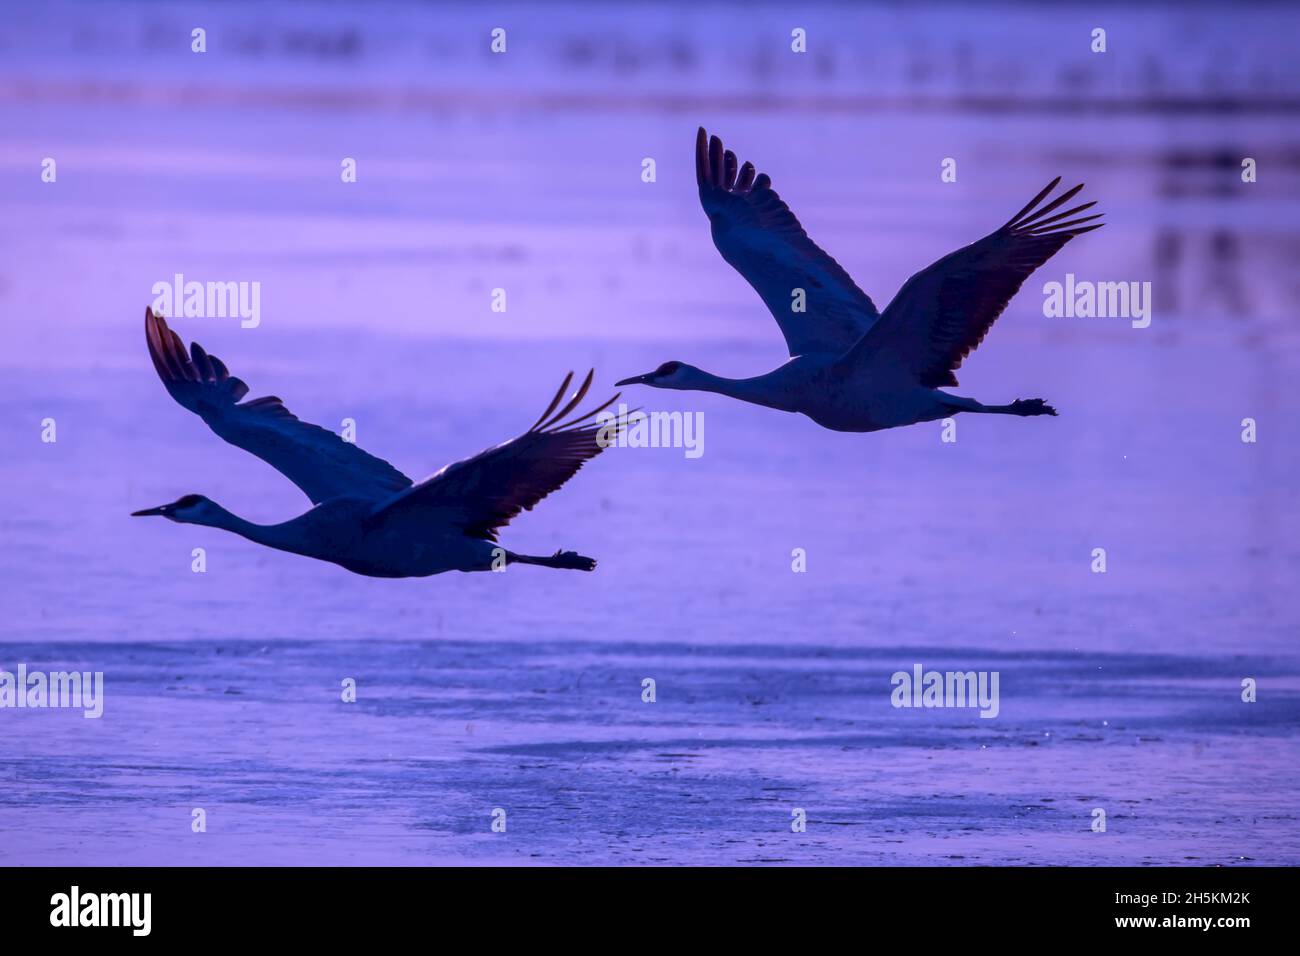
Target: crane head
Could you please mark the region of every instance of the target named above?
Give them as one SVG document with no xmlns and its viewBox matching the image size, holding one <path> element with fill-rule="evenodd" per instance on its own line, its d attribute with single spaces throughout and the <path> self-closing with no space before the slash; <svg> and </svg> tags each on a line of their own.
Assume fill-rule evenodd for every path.
<svg viewBox="0 0 1300 956">
<path fill-rule="evenodd" d="M 188 494 L 169 504 L 133 512 L 131 516 L 162 516 L 174 521 L 197 523 L 207 514 L 209 506 L 213 505 L 209 498 L 196 494 Z"/>
<path fill-rule="evenodd" d="M 645 374 L 624 379 L 616 383 L 616 388 L 632 384 L 642 384 L 662 388 L 692 388 L 691 375 L 698 371 L 694 367 L 678 361 L 667 361 L 653 371 Z"/>
</svg>

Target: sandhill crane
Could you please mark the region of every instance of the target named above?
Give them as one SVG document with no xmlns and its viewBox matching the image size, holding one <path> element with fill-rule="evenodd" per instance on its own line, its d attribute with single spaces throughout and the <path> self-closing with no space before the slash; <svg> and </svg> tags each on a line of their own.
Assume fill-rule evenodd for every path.
<svg viewBox="0 0 1300 956">
<path fill-rule="evenodd" d="M 452 570 L 479 572 L 518 563 L 591 572 L 597 562 L 569 550 L 547 557 L 518 554 L 502 549 L 497 542 L 498 529 L 560 487 L 608 444 L 621 424 L 582 425 L 618 399 L 564 422 L 586 395 L 593 378 L 591 371 L 567 403 L 556 411 L 574 375 L 570 371 L 543 415 L 523 434 L 465 460 L 450 464 L 418 484 L 389 464 L 327 430 L 297 419 L 274 395 L 241 403 L 249 388 L 195 341 L 187 355 L 182 340 L 149 308 L 145 315 L 146 340 L 152 361 L 168 392 L 180 405 L 198 415 L 220 438 L 257 456 L 281 472 L 307 495 L 314 506 L 302 515 L 277 525 L 258 525 L 238 517 L 202 495 L 188 494 L 169 504 L 132 513 L 136 516 L 161 515 L 174 521 L 223 528 L 262 545 L 331 562 L 359 574 L 380 577 L 426 576 Z"/>
<path fill-rule="evenodd" d="M 1104 224 L 1083 225 L 1101 215 L 1070 218 L 1096 204 L 1088 202 L 1044 219 L 1082 190 L 1082 183 L 1039 206 L 1061 181 L 1055 179 L 1002 227 L 914 274 L 882 314 L 839 264 L 810 239 L 790 209 L 749 161 L 739 166 L 735 154 L 701 128 L 696 139 L 696 169 L 701 203 L 710 220 L 714 245 L 757 292 L 780 325 L 791 359 L 770 373 L 747 379 L 726 379 L 682 362 L 668 361 L 652 372 L 615 383 L 714 392 L 759 405 L 803 414 L 830 430 L 864 432 L 939 419 L 961 411 L 1029 416 L 1057 414 L 1043 399 L 1018 400 L 1006 405 L 989 405 L 938 390 L 958 383 L 954 372 L 981 341 L 1026 278 L 1071 239 Z M 804 310 L 795 311 L 801 293 Z"/>
</svg>

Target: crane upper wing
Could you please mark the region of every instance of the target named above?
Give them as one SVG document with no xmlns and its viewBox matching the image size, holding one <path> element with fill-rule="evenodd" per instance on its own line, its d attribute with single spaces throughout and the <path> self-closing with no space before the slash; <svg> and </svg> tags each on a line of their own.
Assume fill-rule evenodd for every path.
<svg viewBox="0 0 1300 956">
<path fill-rule="evenodd" d="M 465 460 L 455 462 L 375 508 L 371 522 L 414 521 L 445 524 L 462 530 L 467 536 L 497 541 L 497 531 L 522 511 L 529 510 L 562 485 L 616 436 L 623 423 L 582 425 L 618 399 L 618 394 L 597 408 L 563 424 L 559 424 L 585 397 L 594 375 L 590 371 L 581 387 L 559 412 L 554 412 L 573 378 L 570 371 L 543 416 L 525 433 Z"/>
<path fill-rule="evenodd" d="M 701 203 L 710 220 L 713 242 L 725 260 L 756 290 L 778 323 L 792 356 L 813 353 L 845 353 L 879 318 L 875 305 L 837 262 L 810 239 L 791 210 L 771 187 L 771 179 L 748 162 L 738 167 L 737 157 L 715 136 L 710 139 L 701 127 L 696 139 L 696 169 Z M 805 312 L 794 311 L 795 289 L 803 289 Z"/>
<path fill-rule="evenodd" d="M 1028 276 L 1076 236 L 1101 227 L 1104 223 L 1087 224 L 1102 214 L 1071 218 L 1096 204 L 1090 201 L 1048 218 L 1043 218 L 1077 194 L 1084 187 L 1081 183 L 1040 208 L 1039 204 L 1060 182 L 1059 176 L 997 231 L 942 258 L 908 280 L 880 318 L 843 361 L 843 368 L 860 368 L 867 364 L 904 371 L 926 387 L 957 385 L 955 372 L 966 356 L 976 348 Z"/>
<path fill-rule="evenodd" d="M 411 479 L 383 460 L 369 454 L 334 433 L 296 418 L 277 397 L 268 396 L 241 403 L 249 388 L 242 380 L 231 375 L 222 361 L 206 353 L 196 341 L 188 354 L 181 339 L 168 327 L 163 318 L 146 309 L 145 320 L 146 338 L 152 362 L 170 395 L 182 406 L 198 415 L 219 437 L 269 463 L 300 488 L 314 504 L 341 495 L 382 499 L 411 486 Z"/>
</svg>

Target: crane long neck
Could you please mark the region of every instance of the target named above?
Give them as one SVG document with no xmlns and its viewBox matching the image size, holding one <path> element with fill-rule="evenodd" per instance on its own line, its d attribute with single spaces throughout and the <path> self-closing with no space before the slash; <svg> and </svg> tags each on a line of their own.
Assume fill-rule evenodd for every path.
<svg viewBox="0 0 1300 956">
<path fill-rule="evenodd" d="M 233 532 L 255 543 L 285 551 L 300 553 L 299 544 L 288 531 L 287 523 L 271 525 L 261 525 L 246 520 L 230 512 L 219 505 L 211 503 L 210 507 L 214 513 L 200 522 L 195 522 Z"/>
<path fill-rule="evenodd" d="M 690 384 L 691 389 L 717 393 L 743 401 L 786 411 L 794 410 L 789 397 L 771 386 L 771 382 L 765 381 L 766 376 L 744 379 L 730 379 L 696 369 L 691 375 Z"/>
</svg>

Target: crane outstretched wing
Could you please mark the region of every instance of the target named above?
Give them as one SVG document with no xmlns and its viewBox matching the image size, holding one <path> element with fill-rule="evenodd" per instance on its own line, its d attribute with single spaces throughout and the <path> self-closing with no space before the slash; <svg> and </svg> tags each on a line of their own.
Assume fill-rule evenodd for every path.
<svg viewBox="0 0 1300 956">
<path fill-rule="evenodd" d="M 814 353 L 844 354 L 878 319 L 877 308 L 837 262 L 811 240 L 785 202 L 773 191 L 768 175 L 758 173 L 749 161 L 738 167 L 737 157 L 715 136 L 710 139 L 701 127 L 696 139 L 696 169 L 701 203 L 710 220 L 713 242 L 723 257 L 759 294 L 780 327 L 792 356 Z M 803 311 L 795 311 L 796 290 L 803 290 Z"/>
<path fill-rule="evenodd" d="M 561 423 L 585 397 L 595 373 L 589 372 L 583 384 L 559 412 L 555 411 L 574 376 L 569 372 L 546 411 L 530 429 L 519 436 L 462 461 L 455 462 L 376 507 L 369 520 L 378 523 L 425 523 L 459 528 L 466 536 L 497 541 L 497 531 L 522 511 L 529 510 L 562 485 L 616 436 L 623 423 L 592 424 L 588 421 L 617 400 L 619 393 L 602 405 L 574 419 Z"/>
<path fill-rule="evenodd" d="M 1048 218 L 1043 218 L 1075 196 L 1084 186 L 1079 184 L 1040 208 L 1040 204 L 1060 182 L 1059 176 L 997 231 L 942 258 L 908 280 L 879 319 L 840 364 L 846 370 L 861 371 L 865 366 L 904 372 L 923 385 L 930 387 L 958 385 L 955 373 L 965 357 L 977 347 L 1028 276 L 1076 236 L 1101 227 L 1104 223 L 1087 224 L 1102 214 L 1071 218 L 1096 204 L 1090 201 Z"/>
<path fill-rule="evenodd" d="M 315 503 L 343 495 L 384 499 L 412 485 L 412 480 L 385 461 L 371 455 L 332 432 L 294 417 L 278 397 L 268 396 L 241 403 L 249 388 L 242 380 L 231 375 L 221 360 L 206 353 L 196 341 L 187 355 L 183 341 L 148 307 L 145 316 L 146 339 L 153 364 L 170 395 L 182 406 L 198 415 L 219 437 L 267 462 L 293 482 Z"/>
</svg>

